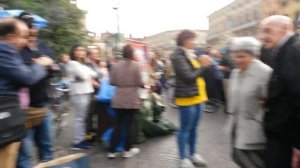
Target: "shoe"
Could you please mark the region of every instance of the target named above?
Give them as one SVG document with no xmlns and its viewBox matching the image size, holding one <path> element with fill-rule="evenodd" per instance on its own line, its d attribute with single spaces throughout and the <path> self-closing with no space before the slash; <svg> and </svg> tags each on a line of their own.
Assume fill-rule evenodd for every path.
<svg viewBox="0 0 300 168">
<path fill-rule="evenodd" d="M 190 159 L 183 159 L 180 164 L 180 168 L 195 168 L 193 164 Z"/>
<path fill-rule="evenodd" d="M 169 107 L 174 109 L 178 109 L 178 106 L 173 103 L 174 102 L 169 102 Z"/>
<path fill-rule="evenodd" d="M 81 143 L 73 145 L 72 148 L 72 150 L 77 151 L 85 151 L 89 149 L 86 145 L 84 141 L 81 142 Z"/>
<path fill-rule="evenodd" d="M 195 155 L 191 156 L 190 161 L 191 159 L 192 163 L 196 164 L 195 165 L 203 167 L 207 166 L 207 163 L 202 156 L 198 154 L 193 154 Z"/>
<path fill-rule="evenodd" d="M 113 159 L 117 157 L 118 155 L 118 153 L 108 153 L 107 157 L 110 159 Z"/>
<path fill-rule="evenodd" d="M 204 111 L 208 113 L 213 113 L 214 111 L 214 107 L 211 105 L 206 105 L 206 107 Z"/>
<path fill-rule="evenodd" d="M 140 149 L 138 148 L 134 148 L 130 149 L 130 151 L 125 151 L 123 155 L 123 158 L 130 158 L 134 156 L 139 154 L 140 153 Z"/>
</svg>

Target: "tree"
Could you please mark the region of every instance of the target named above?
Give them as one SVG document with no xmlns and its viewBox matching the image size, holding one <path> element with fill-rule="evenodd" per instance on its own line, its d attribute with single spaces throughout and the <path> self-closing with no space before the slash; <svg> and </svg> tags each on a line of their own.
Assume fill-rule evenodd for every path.
<svg viewBox="0 0 300 168">
<path fill-rule="evenodd" d="M 22 2 L 21 2 L 18 0 L 0 0 L 0 6 L 6 8 L 10 7 L 14 8 L 18 8 L 22 7 Z"/>
<path fill-rule="evenodd" d="M 84 22 L 85 13 L 67 0 L 25 0 L 21 1 L 15 0 L 0 0 L 0 4 L 4 4 L 6 7 L 6 9 L 13 9 L 17 8 L 25 10 L 39 15 L 47 20 L 48 20 L 48 26 L 40 31 L 40 35 L 41 39 L 45 40 L 49 46 L 51 46 L 58 54 L 65 53 L 69 53 L 71 47 L 76 44 L 89 44 L 89 37 L 87 34 L 87 30 L 85 29 Z"/>
</svg>

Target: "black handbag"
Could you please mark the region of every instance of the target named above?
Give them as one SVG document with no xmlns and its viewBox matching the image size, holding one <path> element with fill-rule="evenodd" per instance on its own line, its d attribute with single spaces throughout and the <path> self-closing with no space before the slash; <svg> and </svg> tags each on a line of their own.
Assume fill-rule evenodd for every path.
<svg viewBox="0 0 300 168">
<path fill-rule="evenodd" d="M 24 124 L 25 122 L 26 117 L 25 113 L 21 110 L 19 103 L 18 97 L 0 96 L 0 148 L 12 143 L 17 142 L 23 139 L 26 135 L 26 129 Z"/>
</svg>

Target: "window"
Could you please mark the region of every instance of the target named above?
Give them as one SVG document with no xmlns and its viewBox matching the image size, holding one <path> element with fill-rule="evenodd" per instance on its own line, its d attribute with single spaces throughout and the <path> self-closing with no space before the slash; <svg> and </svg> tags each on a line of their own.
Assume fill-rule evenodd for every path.
<svg viewBox="0 0 300 168">
<path fill-rule="evenodd" d="M 278 0 L 279 5 L 283 6 L 287 6 L 288 4 L 288 0 Z"/>
<path fill-rule="evenodd" d="M 298 19 L 300 16 L 300 10 L 299 10 L 297 11 L 296 12 L 296 17 L 294 18 Z"/>
</svg>

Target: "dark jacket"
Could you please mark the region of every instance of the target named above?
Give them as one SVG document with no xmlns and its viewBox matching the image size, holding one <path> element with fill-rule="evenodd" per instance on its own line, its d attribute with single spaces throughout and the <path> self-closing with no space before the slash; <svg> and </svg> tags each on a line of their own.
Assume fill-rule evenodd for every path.
<svg viewBox="0 0 300 168">
<path fill-rule="evenodd" d="M 172 53 L 171 59 L 176 76 L 175 79 L 176 79 L 175 96 L 176 97 L 189 97 L 198 96 L 199 94 L 197 82 L 197 77 L 202 76 L 205 71 L 205 68 L 203 67 L 196 69 L 188 58 L 184 50 L 180 47 L 178 47 L 173 54 Z"/>
<path fill-rule="evenodd" d="M 272 62 L 272 56 L 271 58 L 272 50 L 273 49 L 269 49 L 262 47 L 261 51 L 260 60 L 266 64 L 270 66 L 271 66 Z"/>
<path fill-rule="evenodd" d="M 30 86 L 30 106 L 33 107 L 41 107 L 45 106 L 48 101 L 48 92 L 49 81 L 50 69 L 48 69 L 48 75 L 43 79 L 34 85 Z M 22 56 L 26 64 L 28 65 L 32 64 L 32 60 L 33 58 L 37 58 L 43 56 L 47 56 L 51 58 L 55 57 L 54 56 L 54 53 L 52 49 L 48 47 L 45 43 L 40 40 L 38 40 L 38 44 L 37 49 L 36 51 L 29 48 L 24 48 L 20 53 Z"/>
<path fill-rule="evenodd" d="M 291 143 L 298 148 L 300 148 L 300 39 L 295 35 L 290 38 L 274 55 L 270 55 L 274 61 L 270 61 L 269 65 L 274 69 L 269 85 L 268 90 L 268 97 L 266 105 L 268 109 L 266 113 L 265 120 L 265 128 L 266 134 L 268 138 L 275 139 Z"/>
<path fill-rule="evenodd" d="M 19 53 L 16 48 L 9 44 L 3 41 L 0 41 L 0 103 L 1 107 L 0 108 L 1 114 L 6 114 L 7 116 L 1 118 L 0 121 L 1 125 L 0 132 L 0 148 L 14 142 L 18 142 L 22 140 L 26 135 L 26 129 L 24 123 L 26 118 L 25 113 L 21 110 L 18 98 L 18 94 L 19 90 L 22 86 L 31 85 L 37 82 L 41 79 L 46 75 L 46 70 L 41 66 L 37 64 L 33 64 L 29 66 L 25 65 Z"/>
<path fill-rule="evenodd" d="M 231 70 L 233 70 L 235 66 L 232 58 L 230 54 L 230 52 L 229 48 L 225 48 L 222 54 L 222 59 L 220 63 L 220 66 L 223 66 L 229 68 Z M 231 72 L 224 72 L 224 77 L 225 79 L 229 79 L 230 75 Z"/>
<path fill-rule="evenodd" d="M 0 41 L 0 95 L 3 96 L 17 96 L 20 88 L 24 86 L 31 85 L 37 82 L 41 79 L 46 76 L 46 72 L 45 68 L 37 64 L 25 65 L 19 53 L 14 47 L 7 43 L 3 41 Z"/>
</svg>

